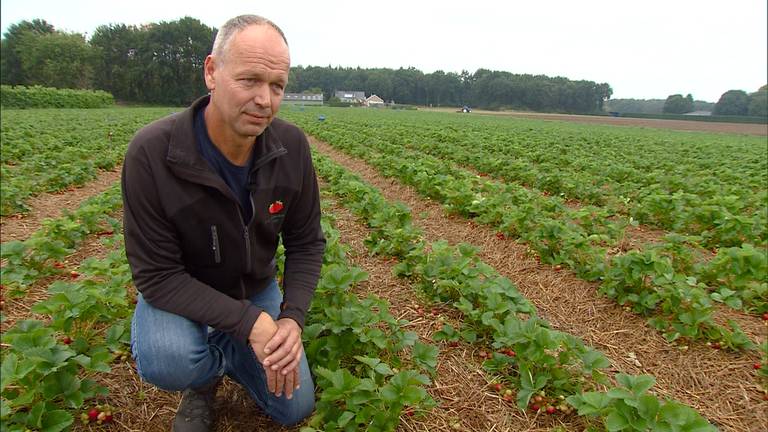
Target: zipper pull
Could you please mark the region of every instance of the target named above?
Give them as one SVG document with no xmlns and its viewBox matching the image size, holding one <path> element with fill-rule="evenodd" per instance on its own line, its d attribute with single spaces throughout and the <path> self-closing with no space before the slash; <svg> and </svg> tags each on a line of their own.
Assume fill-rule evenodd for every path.
<svg viewBox="0 0 768 432">
<path fill-rule="evenodd" d="M 213 250 L 215 263 L 218 264 L 221 262 L 221 257 L 219 244 L 219 240 L 217 232 L 217 228 L 215 225 L 211 225 L 212 249 Z"/>
</svg>

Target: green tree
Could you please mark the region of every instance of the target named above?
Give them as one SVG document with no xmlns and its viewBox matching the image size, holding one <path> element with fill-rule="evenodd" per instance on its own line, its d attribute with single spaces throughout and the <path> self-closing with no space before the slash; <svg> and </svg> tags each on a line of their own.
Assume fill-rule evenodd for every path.
<svg viewBox="0 0 768 432">
<path fill-rule="evenodd" d="M 662 112 L 670 114 L 683 114 L 694 111 L 694 102 L 691 93 L 684 97 L 680 94 L 669 95 L 664 104 Z"/>
<path fill-rule="evenodd" d="M 91 38 L 90 43 L 95 52 L 93 66 L 95 87 L 110 92 L 118 100 L 140 101 L 140 88 L 143 84 L 143 65 L 138 58 L 146 32 L 134 26 L 127 26 L 123 24 L 98 26 Z"/>
<path fill-rule="evenodd" d="M 190 17 L 185 17 L 177 21 L 155 23 L 146 28 L 146 36 L 142 38 L 142 43 L 137 54 L 142 66 L 143 75 L 142 79 L 143 85 L 140 90 L 140 99 L 145 102 L 171 104 L 185 106 L 203 94 L 207 93 L 203 73 L 204 60 L 210 52 L 215 34 L 215 30 Z"/>
<path fill-rule="evenodd" d="M 722 95 L 715 106 L 713 114 L 718 115 L 739 115 L 743 116 L 748 114 L 749 98 L 746 92 L 739 90 L 729 90 Z"/>
<path fill-rule="evenodd" d="M 748 111 L 748 115 L 753 116 L 764 117 L 768 117 L 768 86 L 762 86 L 758 91 L 753 93 L 749 95 Z"/>
<path fill-rule="evenodd" d="M 25 37 L 19 43 L 22 64 L 22 72 L 27 84 L 59 88 L 75 88 L 84 89 L 91 88 L 91 80 L 92 76 L 91 67 L 93 55 L 93 51 L 81 34 L 56 32 Z"/>
<path fill-rule="evenodd" d="M 23 52 L 22 45 L 25 39 L 32 38 L 41 35 L 54 33 L 54 27 L 44 20 L 39 19 L 35 19 L 31 21 L 22 21 L 16 24 L 11 24 L 3 35 L 2 41 L 0 44 L 0 75 L 2 84 L 19 85 L 30 84 L 24 75 L 21 56 Z"/>
</svg>

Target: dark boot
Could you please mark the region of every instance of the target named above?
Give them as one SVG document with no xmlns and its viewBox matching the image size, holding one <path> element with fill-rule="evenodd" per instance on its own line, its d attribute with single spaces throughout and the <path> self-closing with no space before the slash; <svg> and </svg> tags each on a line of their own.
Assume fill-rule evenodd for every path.
<svg viewBox="0 0 768 432">
<path fill-rule="evenodd" d="M 217 389 L 222 379 L 217 377 L 214 381 L 202 387 L 195 389 L 188 389 L 183 392 L 182 399 L 177 411 L 173 424 L 172 432 L 209 432 L 213 430 L 214 418 L 214 403 Z"/>
</svg>

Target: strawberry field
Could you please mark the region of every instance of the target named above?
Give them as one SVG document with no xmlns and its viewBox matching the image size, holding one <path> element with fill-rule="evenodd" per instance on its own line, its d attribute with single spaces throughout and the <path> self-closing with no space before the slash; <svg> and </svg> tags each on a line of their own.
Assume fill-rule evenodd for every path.
<svg viewBox="0 0 768 432">
<path fill-rule="evenodd" d="M 345 109 L 285 109 L 281 116 L 301 126 L 310 137 L 322 192 L 324 228 L 328 240 L 321 280 L 304 332 L 305 346 L 317 387 L 317 412 L 295 429 L 280 428 L 261 416 L 247 394 L 229 380 L 218 392 L 218 430 L 386 431 L 649 430 L 682 431 L 756 431 L 768 429 L 768 145 L 764 138 L 433 113 Z M 2 110 L 2 370 L 0 420 L 4 431 L 117 430 L 168 431 L 180 397 L 140 382 L 134 371 L 127 344 L 135 294 L 122 244 L 120 184 L 89 194 L 95 182 L 118 169 L 128 141 L 139 127 L 175 109 L 118 108 L 85 110 Z"/>
</svg>

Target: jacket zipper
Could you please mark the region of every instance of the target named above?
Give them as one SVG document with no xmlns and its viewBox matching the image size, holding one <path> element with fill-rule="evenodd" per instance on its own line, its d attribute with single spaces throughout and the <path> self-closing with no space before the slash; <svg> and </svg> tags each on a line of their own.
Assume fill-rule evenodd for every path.
<svg viewBox="0 0 768 432">
<path fill-rule="evenodd" d="M 221 256 L 220 251 L 218 234 L 216 225 L 211 225 L 212 249 L 213 250 L 215 263 L 217 264 L 221 263 Z"/>
<path fill-rule="evenodd" d="M 235 202 L 236 211 L 241 222 L 243 229 L 243 236 L 245 244 L 246 254 L 246 261 L 245 272 L 250 273 L 252 269 L 251 249 L 250 242 L 250 237 L 248 227 L 243 218 L 240 210 L 240 206 L 239 202 Z M 241 298 L 244 299 L 246 298 L 245 286 L 241 277 Z M 252 198 L 250 199 L 252 208 L 253 210 L 253 203 Z"/>
</svg>

